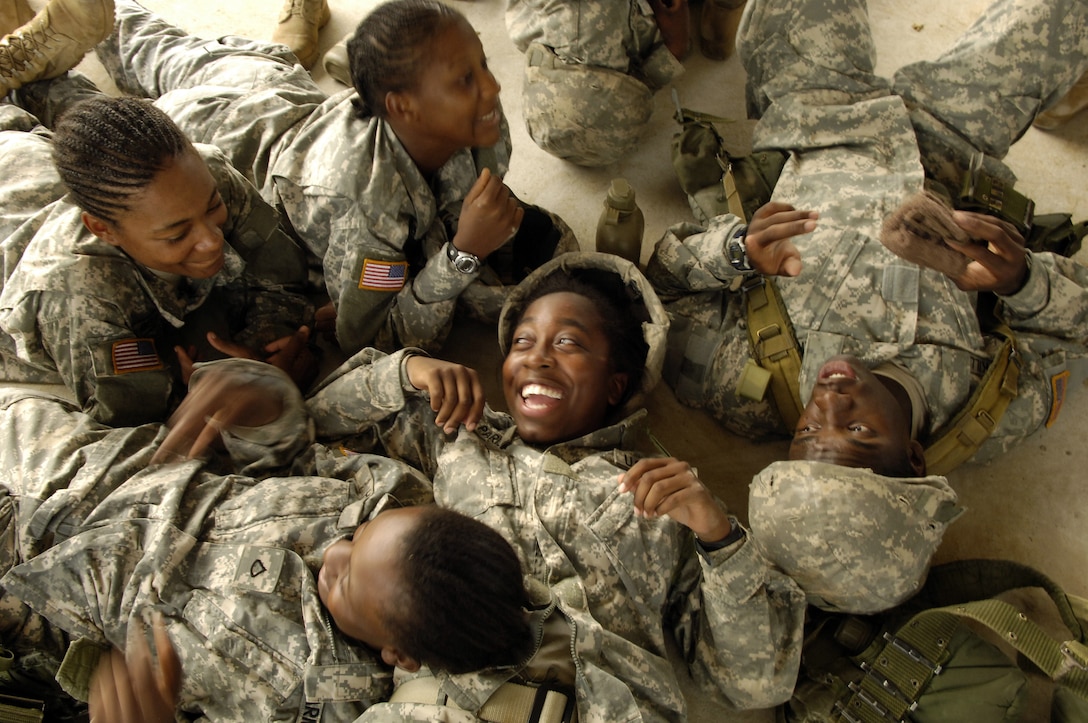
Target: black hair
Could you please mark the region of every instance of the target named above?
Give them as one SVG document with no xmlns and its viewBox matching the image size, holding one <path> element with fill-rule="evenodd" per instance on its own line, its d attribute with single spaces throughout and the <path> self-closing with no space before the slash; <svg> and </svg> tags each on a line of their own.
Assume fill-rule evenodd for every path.
<svg viewBox="0 0 1088 723">
<path fill-rule="evenodd" d="M 401 586 L 395 610 L 386 611 L 386 626 L 402 652 L 435 670 L 442 670 L 453 674 L 470 672 L 493 666 L 510 666 L 524 662 L 532 654 L 534 643 L 528 617 L 529 597 L 525 587 L 520 562 L 512 547 L 500 534 L 478 520 L 446 508 L 428 504 L 420 516 L 417 529 L 408 538 L 401 569 L 405 583 Z"/>
<path fill-rule="evenodd" d="M 432 40 L 454 22 L 468 22 L 464 15 L 446 3 L 435 0 L 393 0 L 378 6 L 360 22 L 347 46 L 352 82 L 359 96 L 353 102 L 359 117 L 386 117 L 385 98 L 387 93 L 416 89 Z"/>
<path fill-rule="evenodd" d="M 649 347 L 643 333 L 642 324 L 649 319 L 645 307 L 632 298 L 623 282 L 615 272 L 592 268 L 566 268 L 560 267 L 539 282 L 520 304 L 509 332 L 511 336 L 504 340 L 509 350 L 512 343 L 512 335 L 525 312 L 532 303 L 543 297 L 555 293 L 570 292 L 587 298 L 599 312 L 602 328 L 608 340 L 613 371 L 626 374 L 628 381 L 622 397 L 614 407 L 621 407 L 637 392 L 645 366 Z"/>
<path fill-rule="evenodd" d="M 77 205 L 86 212 L 115 224 L 118 214 L 130 208 L 129 198 L 146 188 L 160 170 L 192 147 L 190 141 L 167 115 L 146 99 L 102 96 L 78 102 L 60 116 L 54 128 L 53 158 L 61 179 Z"/>
</svg>

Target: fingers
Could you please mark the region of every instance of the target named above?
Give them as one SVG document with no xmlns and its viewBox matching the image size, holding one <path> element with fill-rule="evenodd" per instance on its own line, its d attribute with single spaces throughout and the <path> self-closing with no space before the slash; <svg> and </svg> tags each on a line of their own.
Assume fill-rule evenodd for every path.
<svg viewBox="0 0 1088 723">
<path fill-rule="evenodd" d="M 183 384 L 188 385 L 190 379 L 194 368 L 193 353 L 188 353 L 180 346 L 175 346 L 175 351 L 179 364 L 181 373 L 181 377 Z"/>
<path fill-rule="evenodd" d="M 439 394 L 431 393 L 431 404 L 436 414 L 436 423 L 447 433 L 453 433 L 461 423 L 471 432 L 482 416 L 484 402 L 484 391 L 475 370 L 465 367 L 445 367 L 437 371 L 442 380 L 438 386 Z"/>
<path fill-rule="evenodd" d="M 811 232 L 817 227 L 818 211 L 795 210 L 790 204 L 771 202 L 757 210 L 749 224 L 745 241 L 746 250 L 753 266 L 762 273 L 772 275 L 797 276 L 802 268 L 801 254 L 791 239 Z"/>
<path fill-rule="evenodd" d="M 207 339 L 210 345 L 214 348 L 227 356 L 236 358 L 255 359 L 259 360 L 260 358 L 254 351 L 247 347 L 221 338 L 213 332 L 207 332 Z"/>
<path fill-rule="evenodd" d="M 689 463 L 671 458 L 651 458 L 641 460 L 633 466 L 621 480 L 621 491 L 629 491 L 633 493 L 633 501 L 636 512 L 641 516 L 652 518 L 667 514 L 686 499 L 683 491 L 695 485 L 702 486 Z"/>
<path fill-rule="evenodd" d="M 311 335 L 309 327 L 303 325 L 294 333 L 268 343 L 263 350 L 270 356 L 282 351 L 293 352 L 297 355 L 297 350 L 308 344 Z"/>
</svg>

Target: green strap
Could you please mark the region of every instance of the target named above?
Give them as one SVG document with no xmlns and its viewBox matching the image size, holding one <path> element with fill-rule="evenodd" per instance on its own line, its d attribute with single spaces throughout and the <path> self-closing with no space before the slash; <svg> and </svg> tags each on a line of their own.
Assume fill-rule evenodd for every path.
<svg viewBox="0 0 1088 723">
<path fill-rule="evenodd" d="M 773 401 L 785 425 L 785 433 L 792 433 L 805 407 L 800 398 L 799 379 L 801 371 L 801 357 L 795 334 L 786 309 L 771 277 L 758 277 L 744 287 L 747 316 L 747 326 L 752 357 L 759 365 L 770 373 L 769 386 Z"/>
<path fill-rule="evenodd" d="M 926 469 L 928 474 L 944 475 L 972 457 L 990 435 L 1000 421 L 1012 399 L 1017 396 L 1021 362 L 1013 332 L 1007 326 L 1001 325 L 994 330 L 1004 337 L 1004 341 L 966 405 L 925 449 Z"/>
<path fill-rule="evenodd" d="M 1076 613 L 1088 610 L 1088 601 L 1067 594 L 1049 578 L 1028 566 L 1005 560 L 961 560 L 934 567 L 922 591 L 900 609 L 924 608 L 938 600 L 953 601 L 949 604 L 919 611 L 894 633 L 884 633 L 885 644 L 866 652 L 861 663 L 864 674 L 860 681 L 849 685 L 849 693 L 836 707 L 837 719 L 853 723 L 877 723 L 903 720 L 951 654 L 948 647 L 962 619 L 971 619 L 985 626 L 1031 661 L 1054 681 L 1083 699 L 1088 700 L 1088 647 L 1085 643 L 1086 624 Z M 1012 605 L 993 598 L 979 599 L 1022 587 L 1040 587 L 1047 592 L 1072 635 L 1069 640 L 1057 641 Z"/>
</svg>

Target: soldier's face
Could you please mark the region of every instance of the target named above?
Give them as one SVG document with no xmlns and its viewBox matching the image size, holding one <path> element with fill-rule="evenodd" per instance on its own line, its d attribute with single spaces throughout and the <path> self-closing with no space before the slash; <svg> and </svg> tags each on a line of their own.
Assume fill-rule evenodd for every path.
<svg viewBox="0 0 1088 723">
<path fill-rule="evenodd" d="M 346 635 L 380 652 L 386 663 L 395 665 L 401 662 L 397 645 L 385 624 L 387 611 L 395 610 L 402 583 L 401 564 L 404 540 L 415 531 L 422 506 L 386 510 L 357 528 L 351 539 L 335 542 L 326 549 L 317 582 L 319 596 L 337 627 Z"/>
<path fill-rule="evenodd" d="M 474 29 L 466 22 L 458 21 L 450 24 L 436 36 L 430 48 L 425 51 L 425 64 L 416 87 L 401 94 L 411 121 L 413 134 L 423 139 L 436 152 L 447 155 L 467 147 L 490 147 L 501 140 L 501 114 L 498 101 L 500 86 L 488 67 L 483 47 Z"/>
<path fill-rule="evenodd" d="M 214 178 L 201 157 L 193 149 L 188 149 L 155 175 L 146 188 L 129 199 L 130 209 L 119 214 L 117 223 L 106 222 L 84 213 L 84 222 L 91 231 L 107 242 L 122 249 L 137 262 L 151 269 L 192 278 L 210 278 L 222 268 L 224 238 L 222 228 L 227 221 L 227 210 L 219 194 Z"/>
<path fill-rule="evenodd" d="M 855 357 L 837 356 L 827 361 L 821 368 L 809 402 L 799 420 L 789 452 L 789 459 L 823 461 L 850 467 L 866 467 L 881 471 L 893 460 L 902 459 L 915 452 L 916 443 L 911 442 L 907 414 L 884 384 Z"/>
<path fill-rule="evenodd" d="M 575 438 L 600 428 L 610 408 L 621 398 L 627 382 L 626 375 L 613 371 L 610 347 L 599 311 L 586 297 L 570 292 L 547 294 L 533 302 L 525 311 L 515 329 L 510 348 L 503 365 L 503 384 L 506 401 L 522 439 L 535 444 L 550 444 Z"/>
</svg>

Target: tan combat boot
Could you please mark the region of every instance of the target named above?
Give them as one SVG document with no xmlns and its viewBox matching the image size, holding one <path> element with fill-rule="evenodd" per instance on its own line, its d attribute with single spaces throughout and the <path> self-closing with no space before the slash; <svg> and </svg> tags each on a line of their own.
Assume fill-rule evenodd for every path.
<svg viewBox="0 0 1088 723">
<path fill-rule="evenodd" d="M 34 18 L 35 13 L 25 0 L 0 0 L 0 35 L 8 35 Z"/>
<path fill-rule="evenodd" d="M 723 60 L 732 55 L 735 49 L 736 35 L 745 5 L 745 0 L 728 0 L 719 4 L 718 0 L 704 0 L 701 13 L 699 38 L 701 51 L 705 57 L 714 60 Z"/>
<path fill-rule="evenodd" d="M 303 67 L 310 69 L 319 57 L 319 31 L 329 22 L 331 15 L 327 0 L 286 0 L 281 12 L 279 23 L 271 37 L 274 42 L 286 45 L 291 49 Z"/>
<path fill-rule="evenodd" d="M 1033 125 L 1042 130 L 1053 130 L 1067 122 L 1076 114 L 1088 107 L 1088 73 L 1085 73 L 1069 91 L 1052 107 L 1038 115 L 1035 119 Z"/>
<path fill-rule="evenodd" d="M 85 54 L 112 31 L 114 19 L 114 0 L 50 0 L 47 6 L 31 20 L 0 40 L 0 97 L 29 82 L 54 78 L 66 72 L 82 60 Z"/>
</svg>

